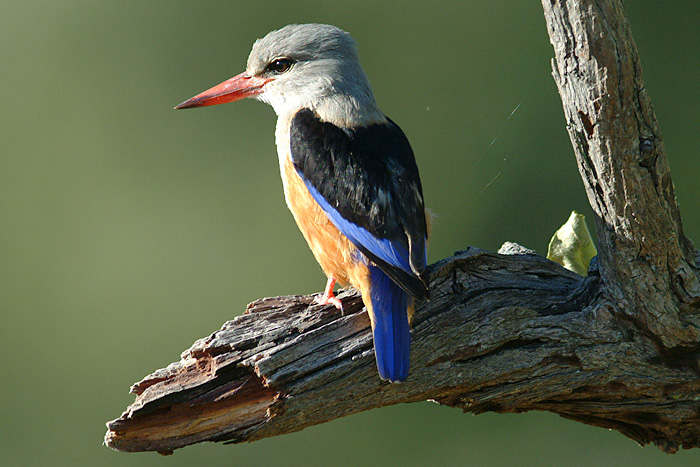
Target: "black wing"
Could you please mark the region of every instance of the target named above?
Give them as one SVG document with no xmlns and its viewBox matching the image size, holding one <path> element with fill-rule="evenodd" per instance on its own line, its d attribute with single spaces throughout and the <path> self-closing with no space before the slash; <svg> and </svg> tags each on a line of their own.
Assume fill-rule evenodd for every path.
<svg viewBox="0 0 700 467">
<path fill-rule="evenodd" d="M 399 127 L 389 119 L 387 123 L 355 128 L 340 128 L 330 123 L 321 121 L 310 109 L 301 109 L 292 120 L 290 134 L 291 156 L 296 169 L 312 195 L 339 230 L 401 287 L 416 298 L 426 298 L 428 294 L 427 281 L 425 276 L 427 231 L 422 189 L 414 156 L 408 141 Z"/>
</svg>

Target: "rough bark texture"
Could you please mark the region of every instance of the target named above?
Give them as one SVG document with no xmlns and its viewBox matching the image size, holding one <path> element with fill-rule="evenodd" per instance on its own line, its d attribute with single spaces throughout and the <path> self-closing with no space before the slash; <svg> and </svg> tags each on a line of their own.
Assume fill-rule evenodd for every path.
<svg viewBox="0 0 700 467">
<path fill-rule="evenodd" d="M 250 304 L 246 314 L 226 323 L 221 330 L 195 343 L 179 360 L 131 387 L 138 398 L 118 419 L 108 423 L 106 445 L 124 451 L 152 450 L 165 452 L 200 441 L 251 441 L 290 432 L 356 412 L 392 404 L 430 399 L 471 412 L 545 410 L 585 423 L 615 429 L 642 444 L 653 443 L 668 452 L 700 445 L 700 283 L 698 279 L 698 253 L 683 232 L 661 136 L 643 82 L 639 60 L 620 0 L 542 0 L 554 52 L 553 71 L 562 99 L 568 128 L 584 183 L 596 217 L 600 256 L 584 279 L 545 259 L 512 244 L 497 254 L 471 249 L 430 266 L 432 300 L 417 305 L 412 334 L 411 374 L 404 384 L 388 384 L 376 376 L 369 322 L 358 295 L 352 291 L 341 294 L 346 314 L 312 304 L 313 296 L 271 297 Z"/>
<path fill-rule="evenodd" d="M 567 126 L 590 203 L 596 216 L 601 273 L 608 292 L 639 332 L 646 333 L 666 350 L 697 349 L 700 338 L 698 315 L 700 292 L 696 264 L 696 252 L 691 241 L 684 236 L 662 138 L 647 91 L 644 86 L 640 62 L 622 4 L 619 0 L 557 1 L 543 0 L 550 40 L 554 47 L 553 74 L 562 99 Z"/>
</svg>

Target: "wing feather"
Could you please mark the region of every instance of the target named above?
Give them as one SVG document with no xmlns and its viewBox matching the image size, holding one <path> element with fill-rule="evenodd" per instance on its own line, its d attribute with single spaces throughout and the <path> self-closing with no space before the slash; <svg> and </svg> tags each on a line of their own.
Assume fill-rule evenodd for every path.
<svg viewBox="0 0 700 467">
<path fill-rule="evenodd" d="M 427 298 L 427 280 L 425 276 L 427 232 L 422 190 L 413 153 L 405 136 L 398 126 L 391 121 L 352 129 L 342 129 L 330 123 L 323 122 L 309 109 L 301 109 L 292 120 L 290 135 L 290 148 L 294 166 L 311 194 L 338 229 L 366 256 L 378 266 L 401 287 L 416 298 Z"/>
</svg>

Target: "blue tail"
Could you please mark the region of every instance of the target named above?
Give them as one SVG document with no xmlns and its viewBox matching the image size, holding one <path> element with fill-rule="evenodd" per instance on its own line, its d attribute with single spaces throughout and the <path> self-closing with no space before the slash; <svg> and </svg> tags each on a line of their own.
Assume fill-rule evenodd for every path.
<svg viewBox="0 0 700 467">
<path fill-rule="evenodd" d="M 398 382 L 406 380 L 409 370 L 410 344 L 410 334 L 408 316 L 409 295 L 395 283 L 375 265 L 370 265 L 370 294 L 374 317 L 373 339 L 376 359 L 379 375 L 383 379 L 387 379 L 393 382 Z"/>
</svg>

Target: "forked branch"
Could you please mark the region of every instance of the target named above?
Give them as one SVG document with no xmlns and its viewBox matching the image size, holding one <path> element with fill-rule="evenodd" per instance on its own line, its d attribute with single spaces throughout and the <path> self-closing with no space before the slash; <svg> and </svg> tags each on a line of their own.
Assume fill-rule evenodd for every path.
<svg viewBox="0 0 700 467">
<path fill-rule="evenodd" d="M 472 412 L 546 410 L 583 423 L 615 429 L 642 444 L 651 442 L 668 452 L 700 445 L 700 289 L 697 252 L 683 232 L 661 136 L 643 81 L 639 60 L 620 0 L 542 0 L 549 33 L 555 52 L 553 67 L 577 161 L 596 219 L 600 256 L 584 279 L 545 259 L 516 247 L 497 255 L 473 248 L 430 266 L 432 300 L 417 305 L 412 332 L 411 374 L 404 384 L 389 384 L 376 377 L 369 321 L 358 295 L 350 290 L 341 295 L 346 315 L 313 304 L 311 295 L 264 299 L 249 305 L 247 312 L 184 352 L 180 361 L 152 374 L 131 388 L 138 398 L 118 419 L 108 423 L 106 445 L 122 451 L 168 451 L 201 441 L 250 441 L 286 433 L 374 407 L 429 399 Z"/>
</svg>

